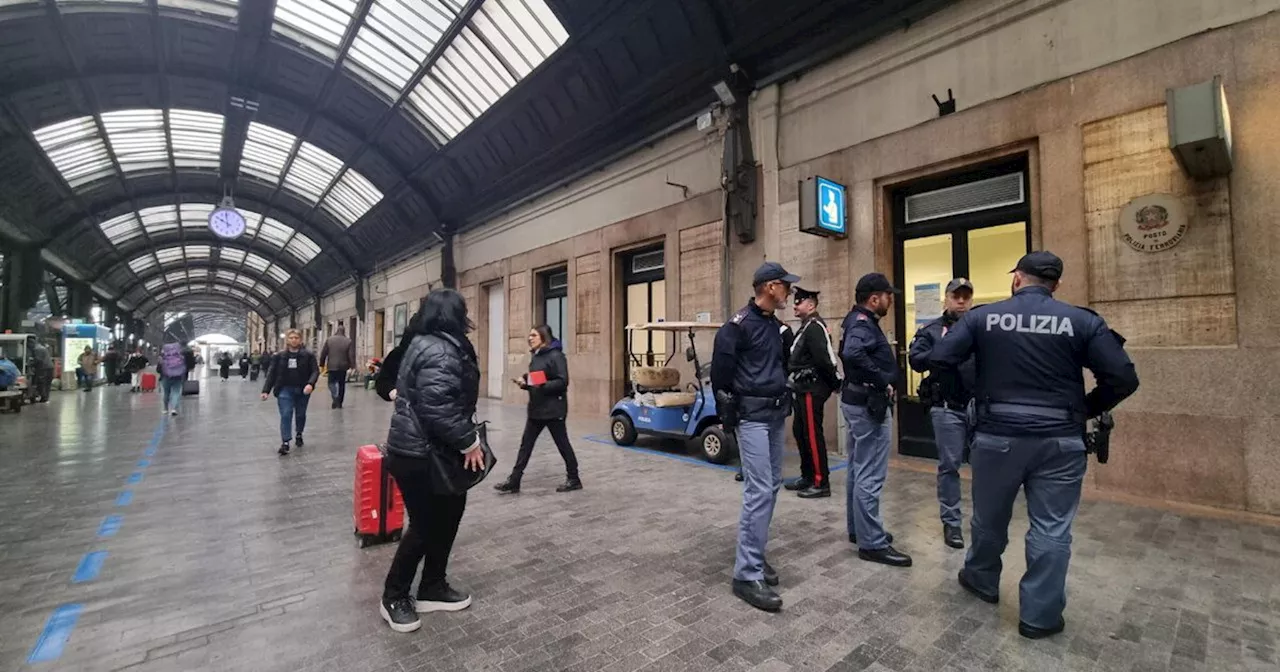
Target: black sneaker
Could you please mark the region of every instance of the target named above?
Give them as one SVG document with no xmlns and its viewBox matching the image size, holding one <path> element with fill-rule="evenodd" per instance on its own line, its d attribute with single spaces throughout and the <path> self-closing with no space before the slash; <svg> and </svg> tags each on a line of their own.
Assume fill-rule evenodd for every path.
<svg viewBox="0 0 1280 672">
<path fill-rule="evenodd" d="M 443 612 L 455 612 L 465 609 L 471 605 L 472 601 L 471 596 L 454 589 L 445 582 L 424 590 L 419 590 L 417 599 L 413 600 L 413 608 L 418 613 Z"/>
<path fill-rule="evenodd" d="M 764 580 L 767 585 L 772 587 L 780 585 L 780 578 L 776 570 L 766 561 L 763 568 Z"/>
<path fill-rule="evenodd" d="M 284 441 L 281 445 L 277 453 L 282 456 L 288 455 L 290 452 L 290 444 Z"/>
<path fill-rule="evenodd" d="M 1063 618 L 1056 626 L 1049 628 L 1041 628 L 1019 621 L 1019 633 L 1022 637 L 1030 639 L 1040 639 L 1054 635 L 1063 632 L 1065 628 L 1065 621 Z"/>
<path fill-rule="evenodd" d="M 576 477 L 569 478 L 562 484 L 556 488 L 556 492 L 560 493 L 564 493 L 583 489 L 583 485 L 580 479 Z"/>
<path fill-rule="evenodd" d="M 964 538 L 960 526 L 952 525 L 944 525 L 944 529 L 943 533 L 944 543 L 948 546 L 955 549 L 964 549 Z"/>
<path fill-rule="evenodd" d="M 788 491 L 802 491 L 813 487 L 813 483 L 808 479 L 802 477 L 784 484 L 784 489 Z"/>
<path fill-rule="evenodd" d="M 301 447 L 304 445 L 303 436 L 299 433 L 295 438 L 296 446 Z"/>
<path fill-rule="evenodd" d="M 380 603 L 380 615 L 394 631 L 404 633 L 416 631 L 421 627 L 421 621 L 414 610 L 414 603 L 408 597 L 391 600 L 383 599 Z"/>
<path fill-rule="evenodd" d="M 494 486 L 494 489 L 500 493 L 505 494 L 516 494 L 520 492 L 520 482 L 509 478 L 508 479 Z"/>
<path fill-rule="evenodd" d="M 782 598 L 763 581 L 744 581 L 735 579 L 732 584 L 733 594 L 757 609 L 773 612 L 778 611 L 782 605 Z"/>
</svg>

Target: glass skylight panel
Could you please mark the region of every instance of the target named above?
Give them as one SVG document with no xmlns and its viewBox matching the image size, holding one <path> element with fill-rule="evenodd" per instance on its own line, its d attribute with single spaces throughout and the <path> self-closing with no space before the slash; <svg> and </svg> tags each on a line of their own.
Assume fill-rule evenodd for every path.
<svg viewBox="0 0 1280 672">
<path fill-rule="evenodd" d="M 183 258 L 183 251 L 181 247 L 170 247 L 157 250 L 154 255 L 161 265 L 163 265 L 182 260 Z"/>
<path fill-rule="evenodd" d="M 164 279 L 155 276 L 147 281 L 144 286 L 149 292 L 153 292 L 164 286 Z"/>
<path fill-rule="evenodd" d="M 169 111 L 169 123 L 173 157 L 175 165 L 180 168 L 201 168 L 216 169 L 220 167 L 220 155 L 223 130 L 223 115 L 197 111 L 175 109 Z"/>
<path fill-rule="evenodd" d="M 143 230 L 135 213 L 129 212 L 100 223 L 100 229 L 112 244 L 118 245 L 142 235 Z"/>
<path fill-rule="evenodd" d="M 267 275 L 281 285 L 287 282 L 290 279 L 291 275 L 276 265 L 272 264 L 265 271 Z"/>
<path fill-rule="evenodd" d="M 40 128 L 33 133 L 36 141 L 62 176 L 73 189 L 110 175 L 114 169 L 106 145 L 98 132 L 96 125 L 91 117 L 81 117 Z"/>
<path fill-rule="evenodd" d="M 456 0 L 375 0 L 363 24 L 354 37 L 346 63 L 349 68 L 360 68 L 379 81 L 392 98 L 399 94 L 461 11 L 461 3 Z"/>
<path fill-rule="evenodd" d="M 235 285 L 239 285 L 251 289 L 257 287 L 257 285 L 253 279 L 242 275 L 235 275 L 232 281 Z"/>
<path fill-rule="evenodd" d="M 272 218 L 265 218 L 258 227 L 256 238 L 270 243 L 274 247 L 283 249 L 290 238 L 294 233 L 293 229 L 284 225 L 278 221 Z"/>
<path fill-rule="evenodd" d="M 318 202 L 328 186 L 342 169 L 342 162 L 332 155 L 307 142 L 303 142 L 293 163 L 284 179 L 284 186 L 305 197 L 312 203 Z"/>
<path fill-rule="evenodd" d="M 293 135 L 256 122 L 250 122 L 242 154 L 241 171 L 273 183 L 278 182 L 286 162 L 297 140 Z"/>
<path fill-rule="evenodd" d="M 231 17 L 237 16 L 238 0 L 159 0 L 158 4 L 162 7 L 169 7 Z"/>
<path fill-rule="evenodd" d="M 176 230 L 180 227 L 180 223 L 176 206 L 170 205 L 164 205 L 145 208 L 138 212 L 143 227 L 148 235 L 156 235 L 163 232 Z"/>
<path fill-rule="evenodd" d="M 569 38 L 566 31 L 544 0 L 486 0 L 449 45 L 409 97 L 411 107 L 442 134 L 443 142 L 452 139 L 554 53 Z"/>
<path fill-rule="evenodd" d="M 357 7 L 357 0 L 277 0 L 273 24 L 273 30 L 284 34 L 332 58 L 336 57 L 337 49 Z"/>
<path fill-rule="evenodd" d="M 357 221 L 382 199 L 383 195 L 371 182 L 355 171 L 349 169 L 334 186 L 322 205 L 324 209 L 349 226 Z"/>
<path fill-rule="evenodd" d="M 168 169 L 169 159 L 163 110 L 137 109 L 106 112 L 101 115 L 108 141 L 123 171 Z"/>
<path fill-rule="evenodd" d="M 207 245 L 188 245 L 184 247 L 184 252 L 187 259 L 207 259 L 211 257 L 212 248 Z"/>
<path fill-rule="evenodd" d="M 297 233 L 292 240 L 290 240 L 285 249 L 292 255 L 303 263 L 308 263 L 320 253 L 320 249 L 318 245 L 308 237 L 301 233 Z"/>
<path fill-rule="evenodd" d="M 148 254 L 130 260 L 128 264 L 130 268 L 135 274 L 139 274 L 144 271 L 157 266 L 157 261 L 153 255 Z"/>
<path fill-rule="evenodd" d="M 246 253 L 244 260 L 244 266 L 257 271 L 260 273 L 265 272 L 270 264 L 267 260 L 253 253 Z"/>
<path fill-rule="evenodd" d="M 221 260 L 233 264 L 240 264 L 246 259 L 246 253 L 242 250 L 223 247 L 220 253 Z"/>
</svg>

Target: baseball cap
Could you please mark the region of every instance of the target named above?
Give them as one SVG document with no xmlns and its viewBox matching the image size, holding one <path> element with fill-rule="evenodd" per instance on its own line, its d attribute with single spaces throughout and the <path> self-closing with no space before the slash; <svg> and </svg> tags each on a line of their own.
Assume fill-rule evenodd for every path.
<svg viewBox="0 0 1280 672">
<path fill-rule="evenodd" d="M 947 284 L 945 292 L 951 294 L 962 289 L 966 289 L 972 293 L 974 290 L 974 286 L 967 278 L 957 277 L 952 280 Z"/>
<path fill-rule="evenodd" d="M 1063 273 L 1063 263 L 1061 259 L 1051 252 L 1045 251 L 1034 251 L 1023 256 L 1018 262 L 1014 270 L 1022 272 L 1045 280 L 1056 281 L 1060 279 Z"/>
<path fill-rule="evenodd" d="M 862 276 L 857 283 L 855 291 L 857 295 L 862 295 L 880 292 L 885 292 L 900 293 L 900 290 L 893 287 L 891 283 L 885 275 L 877 272 L 873 272 Z"/>
<path fill-rule="evenodd" d="M 753 278 L 753 286 L 759 286 L 768 282 L 779 281 L 793 285 L 802 279 L 798 276 L 788 273 L 782 265 L 775 262 L 766 262 L 755 271 Z"/>
</svg>

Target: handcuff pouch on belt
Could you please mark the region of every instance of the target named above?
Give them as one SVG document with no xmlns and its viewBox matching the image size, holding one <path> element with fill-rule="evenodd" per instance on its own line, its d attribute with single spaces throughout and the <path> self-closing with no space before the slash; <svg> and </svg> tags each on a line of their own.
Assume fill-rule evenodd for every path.
<svg viewBox="0 0 1280 672">
<path fill-rule="evenodd" d="M 867 402 L 866 406 L 869 417 L 876 423 L 882 423 L 886 417 L 891 404 L 887 390 L 879 390 L 867 388 Z"/>
<path fill-rule="evenodd" d="M 740 402 L 737 396 L 725 391 L 716 391 L 715 396 L 717 407 L 717 413 L 723 427 L 727 430 L 733 431 L 739 425 L 741 414 Z"/>
<path fill-rule="evenodd" d="M 1111 433 L 1115 425 L 1114 420 L 1109 412 L 1104 412 L 1094 419 L 1094 425 L 1092 429 L 1086 431 L 1085 437 L 1086 451 L 1095 454 L 1100 464 L 1106 464 L 1109 459 L 1109 445 Z"/>
</svg>

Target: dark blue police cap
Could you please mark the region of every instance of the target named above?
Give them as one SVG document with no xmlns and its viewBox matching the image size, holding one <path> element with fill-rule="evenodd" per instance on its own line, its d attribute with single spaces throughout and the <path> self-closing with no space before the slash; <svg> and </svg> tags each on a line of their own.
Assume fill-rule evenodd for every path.
<svg viewBox="0 0 1280 672">
<path fill-rule="evenodd" d="M 875 272 L 862 276 L 857 283 L 855 291 L 856 295 L 866 295 L 879 292 L 902 293 L 894 287 L 884 274 Z"/>
<path fill-rule="evenodd" d="M 788 284 L 794 284 L 800 281 L 800 277 L 789 273 L 779 264 L 775 262 L 766 262 L 756 270 L 753 276 L 753 287 L 757 287 L 763 284 L 774 281 L 781 281 Z"/>
<path fill-rule="evenodd" d="M 1042 279 L 1052 281 L 1058 281 L 1063 273 L 1063 263 L 1061 259 L 1049 251 L 1034 251 L 1022 257 L 1018 262 L 1014 270 Z"/>
</svg>

